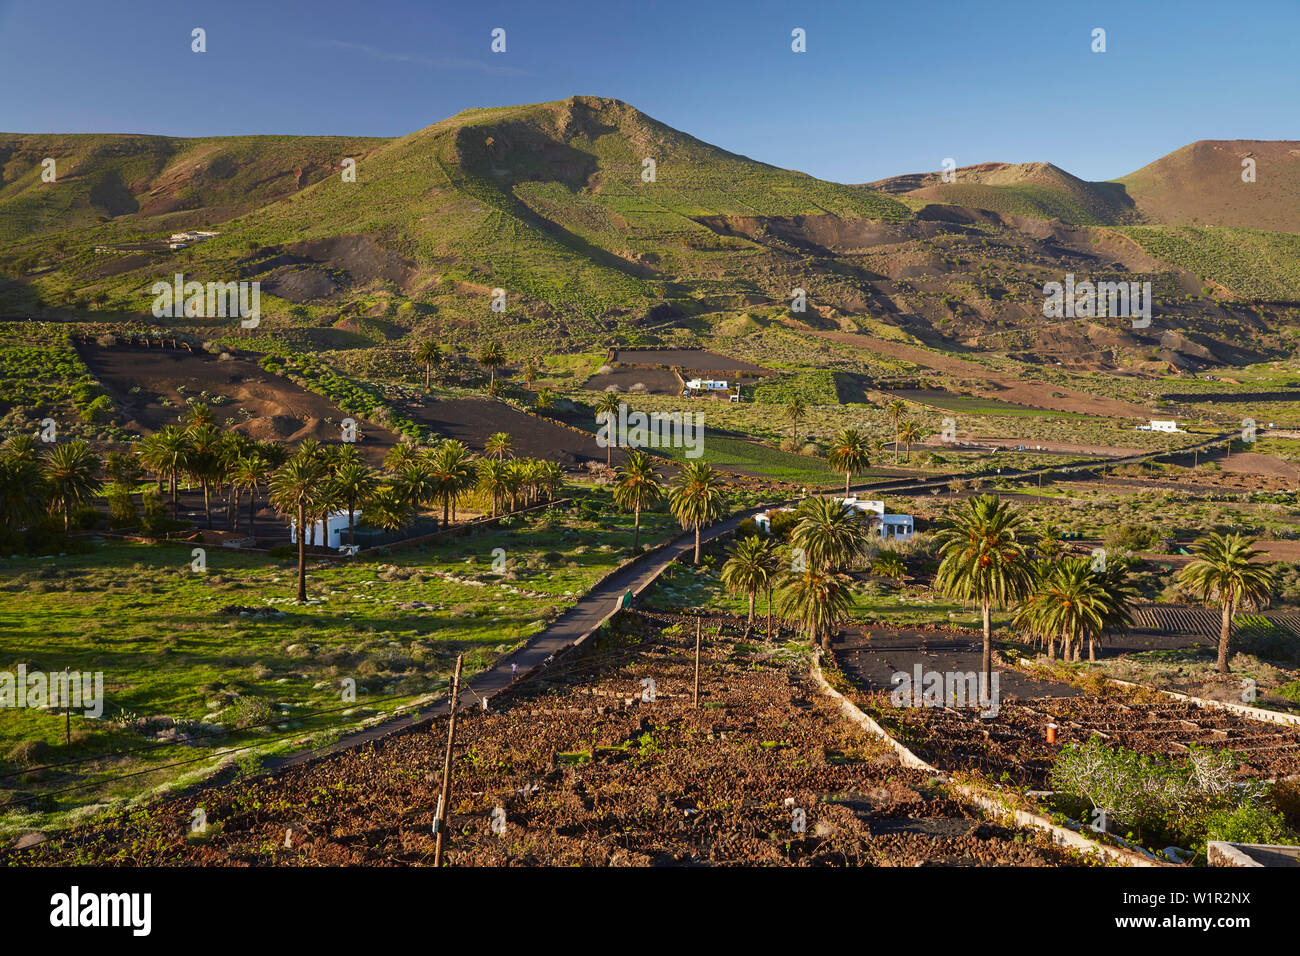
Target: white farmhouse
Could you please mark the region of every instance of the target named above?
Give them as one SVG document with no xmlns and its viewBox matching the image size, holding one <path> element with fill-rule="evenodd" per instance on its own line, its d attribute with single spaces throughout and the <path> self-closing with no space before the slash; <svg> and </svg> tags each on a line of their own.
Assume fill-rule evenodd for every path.
<svg viewBox="0 0 1300 956">
<path fill-rule="evenodd" d="M 1151 420 L 1149 430 L 1157 432 L 1173 433 L 1177 433 L 1181 432 L 1174 420 Z"/>
<path fill-rule="evenodd" d="M 317 520 L 308 539 L 309 544 L 337 549 L 341 548 L 347 541 L 349 522 L 348 511 L 342 510 L 330 514 L 324 522 Z M 297 536 L 296 519 L 290 519 L 291 542 L 296 544 L 298 540 Z M 353 512 L 355 522 L 359 527 L 361 520 L 361 511 Z"/>
</svg>

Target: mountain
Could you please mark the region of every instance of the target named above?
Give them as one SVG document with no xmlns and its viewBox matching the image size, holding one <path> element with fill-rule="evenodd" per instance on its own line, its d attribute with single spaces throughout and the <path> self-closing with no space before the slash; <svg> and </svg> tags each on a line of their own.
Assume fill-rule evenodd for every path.
<svg viewBox="0 0 1300 956">
<path fill-rule="evenodd" d="M 321 181 L 346 156 L 364 156 L 387 141 L 353 137 L 246 136 L 187 139 L 138 135 L 47 135 L 0 134 L 0 242 L 116 222 L 145 232 L 215 225 Z M 46 159 L 53 159 L 54 183 L 42 180 Z"/>
<path fill-rule="evenodd" d="M 870 184 L 868 188 L 930 202 L 945 203 L 990 210 L 1009 216 L 1059 220 L 1066 223 L 1087 225 L 1116 224 L 1139 221 L 1133 203 L 1122 186 L 1112 183 L 1095 183 L 1084 181 L 1049 163 L 1012 164 L 989 162 L 955 169 L 953 182 L 943 182 L 939 172 L 901 176 Z"/>
<path fill-rule="evenodd" d="M 1246 343 L 1277 347 L 1275 302 L 1300 299 L 1300 277 L 1285 233 L 1253 232 L 1249 244 L 1202 227 L 1152 225 L 1124 183 L 1086 183 L 1054 165 L 987 163 L 958 170 L 956 183 L 941 183 L 936 173 L 898 177 L 865 187 L 831 183 L 735 154 L 673 129 L 619 100 L 578 95 L 562 101 L 468 110 L 400 138 L 290 137 L 0 136 L 0 314 L 151 323 L 152 284 L 180 272 L 200 281 L 256 280 L 262 289 L 262 347 L 319 351 L 369 348 L 429 336 L 467 350 L 498 337 L 519 353 L 546 355 L 630 342 L 705 342 L 796 325 L 819 332 L 884 334 L 933 344 L 1090 366 L 1155 360 L 1195 364 L 1230 357 Z M 1042 288 L 1067 273 L 1150 279 L 1181 339 L 1091 323 L 1064 330 L 1042 323 Z M 207 338 L 241 334 L 222 319 L 166 319 Z M 174 251 L 165 241 L 171 231 L 214 228 L 217 237 Z M 41 183 L 40 163 L 47 153 L 58 161 L 59 181 Z M 1157 193 L 1139 177 L 1130 189 L 1153 204 Z M 798 315 L 789 307 L 797 289 L 804 289 L 809 309 Z M 356 158 L 355 179 L 342 176 L 341 159 Z M 491 308 L 495 290 L 505 290 L 505 311 Z M 1241 297 L 1265 301 L 1260 307 L 1237 306 Z"/>
<path fill-rule="evenodd" d="M 1125 188 L 1146 222 L 1179 226 L 1216 226 L 1269 231 L 1300 232 L 1300 141 L 1208 140 L 1187 145 L 1116 181 Z M 1243 182 L 1243 160 L 1254 160 L 1254 182 Z"/>
</svg>

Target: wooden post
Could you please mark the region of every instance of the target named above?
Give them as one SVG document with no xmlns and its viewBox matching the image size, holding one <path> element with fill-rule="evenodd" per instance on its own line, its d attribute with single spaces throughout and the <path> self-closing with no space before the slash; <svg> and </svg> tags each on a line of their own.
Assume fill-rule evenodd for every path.
<svg viewBox="0 0 1300 956">
<path fill-rule="evenodd" d="M 694 695 L 694 706 L 698 709 L 700 664 L 700 658 L 702 631 L 702 624 L 701 619 L 697 617 L 697 631 L 695 649 Z"/>
<path fill-rule="evenodd" d="M 457 715 L 457 705 L 463 655 L 458 655 L 454 673 L 450 709 L 448 737 L 444 765 L 444 771 L 436 821 L 438 825 L 436 837 L 434 867 L 441 867 L 444 838 L 450 807 L 450 784 Z"/>
</svg>

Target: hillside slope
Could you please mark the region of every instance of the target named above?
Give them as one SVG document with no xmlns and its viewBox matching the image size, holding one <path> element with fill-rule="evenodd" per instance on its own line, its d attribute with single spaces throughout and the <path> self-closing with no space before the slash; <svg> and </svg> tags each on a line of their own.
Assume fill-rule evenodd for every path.
<svg viewBox="0 0 1300 956">
<path fill-rule="evenodd" d="M 186 139 L 139 135 L 0 134 L 0 242 L 90 227 L 116 220 L 119 233 L 131 228 L 141 233 L 166 230 L 181 222 L 191 226 L 215 225 L 301 189 L 327 176 L 346 157 L 364 156 L 386 140 L 355 137 L 251 136 Z M 55 182 L 45 182 L 42 178 L 46 158 L 54 160 Z"/>
<path fill-rule="evenodd" d="M 1168 225 L 1216 226 L 1269 231 L 1300 232 L 1300 141 L 1262 141 L 1256 140 L 1206 141 L 1187 145 L 1116 181 L 1125 187 L 1146 221 Z M 1255 160 L 1255 182 L 1242 182 L 1243 160 L 1247 159 Z"/>
</svg>

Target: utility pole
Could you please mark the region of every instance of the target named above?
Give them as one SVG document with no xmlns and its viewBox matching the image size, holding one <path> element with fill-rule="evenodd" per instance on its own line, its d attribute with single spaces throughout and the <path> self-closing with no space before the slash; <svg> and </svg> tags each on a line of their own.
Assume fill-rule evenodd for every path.
<svg viewBox="0 0 1300 956">
<path fill-rule="evenodd" d="M 694 705 L 697 709 L 699 705 L 699 690 L 700 658 L 702 631 L 702 627 L 701 618 L 697 618 L 697 629 L 695 649 L 694 693 Z"/>
<path fill-rule="evenodd" d="M 434 864 L 435 868 L 441 866 L 442 861 L 444 837 L 450 808 L 450 784 L 457 715 L 457 705 L 463 655 L 458 655 L 454 673 L 450 709 L 448 737 L 444 765 L 444 770 L 437 814 L 435 819 L 436 829 L 435 857 Z"/>
</svg>

